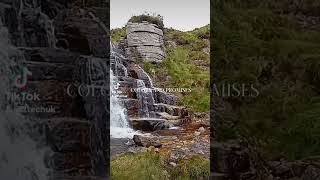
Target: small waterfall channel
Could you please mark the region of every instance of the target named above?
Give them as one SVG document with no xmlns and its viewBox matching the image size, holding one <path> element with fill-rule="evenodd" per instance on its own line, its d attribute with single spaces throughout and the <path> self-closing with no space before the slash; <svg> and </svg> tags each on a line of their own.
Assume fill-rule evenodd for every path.
<svg viewBox="0 0 320 180">
<path fill-rule="evenodd" d="M 139 64 L 135 63 L 133 59 L 128 59 L 123 51 L 111 44 L 111 55 L 110 59 L 111 65 L 111 74 L 110 78 L 112 94 L 111 92 L 111 137 L 120 137 L 118 138 L 126 137 L 130 138 L 138 131 L 133 131 L 131 127 L 136 130 L 142 130 L 144 133 L 153 131 L 159 129 L 166 129 L 174 126 L 174 121 L 168 122 L 166 118 L 180 118 L 183 107 L 176 106 L 176 102 L 177 97 L 171 94 L 161 91 L 161 88 L 154 87 L 151 77 L 146 72 Z"/>
<path fill-rule="evenodd" d="M 128 117 L 126 113 L 126 109 L 123 106 L 121 102 L 119 97 L 122 93 L 119 88 L 119 82 L 112 69 L 110 71 L 110 86 L 111 84 L 110 91 L 111 89 L 110 98 L 110 117 L 111 115 L 110 129 L 111 137 L 114 138 L 132 138 L 135 132 L 134 131 L 130 126 L 128 121 Z M 116 67 L 115 69 L 115 73 L 117 76 L 121 73 L 119 69 L 121 69 L 124 76 L 127 77 L 128 73 L 126 68 L 121 62 L 124 58 L 120 53 L 116 51 L 112 44 L 110 42 L 111 56 L 111 63 Z"/>
</svg>

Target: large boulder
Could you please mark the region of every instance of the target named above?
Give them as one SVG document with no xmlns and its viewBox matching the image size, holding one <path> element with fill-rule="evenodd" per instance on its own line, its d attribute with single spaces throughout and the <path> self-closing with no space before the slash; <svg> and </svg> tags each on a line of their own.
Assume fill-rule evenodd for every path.
<svg viewBox="0 0 320 180">
<path fill-rule="evenodd" d="M 139 135 L 134 135 L 133 140 L 134 141 L 136 145 L 140 146 L 147 147 L 153 146 L 157 148 L 161 147 L 162 145 L 159 139 L 160 138 L 154 137 L 145 136 Z"/>
<path fill-rule="evenodd" d="M 136 61 L 142 60 L 148 62 L 161 62 L 162 60 L 165 56 L 165 51 L 163 31 L 157 27 L 158 26 L 147 22 L 137 23 L 133 23 L 129 22 L 127 25 L 126 51 L 126 52 L 130 57 Z"/>
</svg>

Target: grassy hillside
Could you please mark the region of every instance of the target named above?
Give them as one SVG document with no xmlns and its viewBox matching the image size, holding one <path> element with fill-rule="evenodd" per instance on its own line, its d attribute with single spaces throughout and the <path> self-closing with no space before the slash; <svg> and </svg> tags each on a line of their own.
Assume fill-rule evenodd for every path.
<svg viewBox="0 0 320 180">
<path fill-rule="evenodd" d="M 167 56 L 160 64 L 143 63 L 145 70 L 151 74 L 156 82 L 157 86 L 161 87 L 184 88 L 189 88 L 193 91 L 185 93 L 176 93 L 180 98 L 180 104 L 190 107 L 195 111 L 204 112 L 208 112 L 210 108 L 210 95 L 209 91 L 210 75 L 210 65 L 209 44 L 210 34 L 209 25 L 189 32 L 183 32 L 172 29 L 166 29 L 165 33 Z"/>
<path fill-rule="evenodd" d="M 320 42 L 320 30 L 307 25 L 303 27 L 294 14 L 303 14 L 307 16 L 319 16 L 320 1 L 304 1 L 297 4 L 290 1 L 278 1 L 272 0 L 256 1 L 246 0 L 242 1 L 216 0 L 211 2 L 213 15 L 211 18 L 213 39 L 213 54 L 212 58 L 214 83 L 218 85 L 226 83 L 246 83 L 255 84 L 260 93 L 259 97 L 235 97 L 223 98 L 217 96 L 213 97 L 215 115 L 214 122 L 217 126 L 219 140 L 245 136 L 261 148 L 265 155 L 270 158 L 285 157 L 291 159 L 299 159 L 307 156 L 320 155 Z"/>
<path fill-rule="evenodd" d="M 127 154 L 116 157 L 111 160 L 111 179 L 118 180 L 128 180 L 126 179 L 135 180 L 148 180 L 152 179 L 159 180 L 184 180 L 205 179 L 209 178 L 210 171 L 209 160 L 201 157 L 195 156 L 190 159 L 180 160 L 175 167 L 168 165 L 165 159 L 158 154 L 151 152 L 144 152 L 146 153 L 131 154 Z"/>
</svg>

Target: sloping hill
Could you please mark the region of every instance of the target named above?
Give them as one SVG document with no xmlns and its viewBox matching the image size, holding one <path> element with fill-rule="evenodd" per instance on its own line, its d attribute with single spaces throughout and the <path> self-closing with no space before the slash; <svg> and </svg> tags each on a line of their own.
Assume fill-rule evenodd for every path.
<svg viewBox="0 0 320 180">
<path fill-rule="evenodd" d="M 247 83 L 254 84 L 260 92 L 259 96 L 255 98 L 249 97 L 233 97 L 223 98 L 216 96 L 212 97 L 214 102 L 213 111 L 215 112 L 213 120 L 217 130 L 217 139 L 223 140 L 243 137 L 247 137 L 253 143 L 257 145 L 268 158 L 276 159 L 282 157 L 293 159 L 297 159 L 320 154 L 320 107 L 320 93 L 319 89 L 320 79 L 320 58 L 319 5 L 319 1 L 276 1 L 272 0 L 256 1 L 244 0 L 246 1 L 215 0 L 212 4 L 213 13 L 212 20 L 213 48 L 212 67 L 214 67 L 213 76 L 213 83 L 219 85 L 227 83 Z"/>
</svg>

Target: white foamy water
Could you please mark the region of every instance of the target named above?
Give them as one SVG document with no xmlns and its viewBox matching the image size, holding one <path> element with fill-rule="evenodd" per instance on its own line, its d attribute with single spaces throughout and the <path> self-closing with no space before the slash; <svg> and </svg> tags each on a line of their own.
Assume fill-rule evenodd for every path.
<svg viewBox="0 0 320 180">
<path fill-rule="evenodd" d="M 130 128 L 116 127 L 111 127 L 110 131 L 111 133 L 111 137 L 114 138 L 128 138 L 132 139 L 135 134 L 137 134 L 134 130 Z"/>
<path fill-rule="evenodd" d="M 118 97 L 117 96 L 119 91 L 118 87 L 119 85 L 117 79 L 113 74 L 113 70 L 110 70 L 110 80 L 111 88 L 110 86 L 111 91 L 110 104 L 110 115 L 111 119 L 110 126 L 110 133 L 112 138 L 133 138 L 134 133 L 135 134 L 134 130 L 130 128 L 126 114 L 126 109 L 122 106 Z"/>
</svg>

